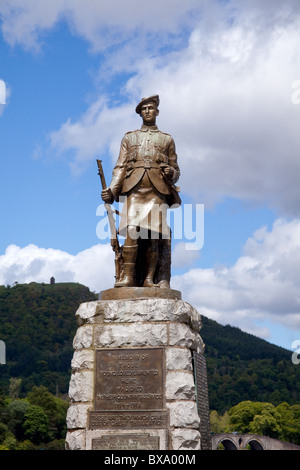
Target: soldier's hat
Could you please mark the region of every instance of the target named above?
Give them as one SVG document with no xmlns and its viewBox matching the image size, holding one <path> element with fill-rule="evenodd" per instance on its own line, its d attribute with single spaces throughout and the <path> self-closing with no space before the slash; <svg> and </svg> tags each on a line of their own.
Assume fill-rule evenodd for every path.
<svg viewBox="0 0 300 470">
<path fill-rule="evenodd" d="M 148 103 L 150 102 L 154 102 L 158 108 L 160 100 L 159 99 L 159 95 L 154 95 L 146 98 L 142 98 L 138 105 L 137 105 L 136 109 L 136 113 L 140 114 L 141 113 L 141 109 L 143 105 Z"/>
</svg>

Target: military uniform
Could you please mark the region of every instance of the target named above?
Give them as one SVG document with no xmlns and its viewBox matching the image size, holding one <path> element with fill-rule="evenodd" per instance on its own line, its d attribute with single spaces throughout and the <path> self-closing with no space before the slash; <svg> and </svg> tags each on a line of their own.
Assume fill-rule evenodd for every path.
<svg viewBox="0 0 300 470">
<path fill-rule="evenodd" d="M 158 130 L 157 126 L 148 126 L 144 125 L 138 130 L 126 133 L 122 140 L 119 157 L 113 172 L 113 176 L 110 186 L 114 199 L 118 201 L 120 195 L 126 195 L 127 210 L 125 210 L 120 222 L 119 230 L 120 234 L 130 225 L 138 227 L 142 230 L 167 235 L 166 214 L 167 207 L 175 204 L 180 204 L 178 189 L 174 186 L 180 175 L 174 141 L 171 136 Z M 164 176 L 162 165 L 169 165 L 172 169 L 170 177 Z"/>
<path fill-rule="evenodd" d="M 126 133 L 122 140 L 119 157 L 114 169 L 111 183 L 109 187 L 110 191 L 105 194 L 105 201 L 112 200 L 120 201 L 120 196 L 126 196 L 119 228 L 119 234 L 126 237 L 122 252 L 122 266 L 120 279 L 115 283 L 115 287 L 129 287 L 136 286 L 151 287 L 155 286 L 164 287 L 169 287 L 171 258 L 171 243 L 170 230 L 167 224 L 167 207 L 182 203 L 175 185 L 180 175 L 174 141 L 170 135 L 160 131 L 155 124 L 155 119 L 158 114 L 159 96 L 155 95 L 148 98 L 142 98 L 135 111 L 143 117 L 143 124 L 141 129 Z M 146 109 L 147 102 L 151 109 Z M 132 231 L 136 228 L 134 236 Z"/>
</svg>

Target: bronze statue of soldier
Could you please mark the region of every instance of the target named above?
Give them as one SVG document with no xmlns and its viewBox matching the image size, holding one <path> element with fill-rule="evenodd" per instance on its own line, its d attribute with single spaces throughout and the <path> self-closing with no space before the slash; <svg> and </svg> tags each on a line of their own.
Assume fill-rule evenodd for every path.
<svg viewBox="0 0 300 470">
<path fill-rule="evenodd" d="M 102 198 L 104 202 L 111 204 L 115 201 L 119 201 L 120 196 L 126 196 L 125 204 L 119 227 L 119 234 L 126 237 L 122 248 L 123 270 L 121 279 L 117 279 L 114 287 L 132 287 L 136 286 L 169 288 L 170 278 L 171 252 L 171 234 L 166 222 L 167 208 L 182 203 L 178 194 L 178 189 L 175 185 L 180 175 L 174 141 L 170 135 L 162 132 L 156 127 L 156 119 L 159 113 L 159 96 L 155 95 L 147 98 L 143 98 L 137 106 L 135 111 L 142 117 L 143 123 L 141 129 L 126 133 L 122 140 L 119 157 L 115 166 L 110 186 L 102 191 Z"/>
</svg>

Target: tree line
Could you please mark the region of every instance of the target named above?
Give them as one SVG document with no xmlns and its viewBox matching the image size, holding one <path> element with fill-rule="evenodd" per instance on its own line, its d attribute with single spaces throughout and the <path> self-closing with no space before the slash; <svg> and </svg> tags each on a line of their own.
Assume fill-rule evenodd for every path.
<svg viewBox="0 0 300 470">
<path fill-rule="evenodd" d="M 216 410 L 211 411 L 210 416 L 210 422 L 211 432 L 217 434 L 237 432 L 244 434 L 253 434 L 262 435 L 298 445 L 300 445 L 300 405 L 290 405 L 285 402 L 281 403 L 277 406 L 267 402 L 254 402 L 247 400 L 240 403 L 230 409 L 223 414 L 219 414 Z"/>
<path fill-rule="evenodd" d="M 17 284 L 13 286 L 0 286 L 0 340 L 4 341 L 6 346 L 6 364 L 0 366 L 0 388 L 7 389 L 10 377 L 17 377 L 22 378 L 21 396 L 31 390 L 34 385 L 43 385 L 48 388 L 51 393 L 56 394 L 57 390 L 61 393 L 67 393 L 70 377 L 70 369 L 73 352 L 72 342 L 77 328 L 75 317 L 75 313 L 81 303 L 97 299 L 95 294 L 86 287 L 77 283 L 39 284 L 34 282 L 29 284 Z"/>
<path fill-rule="evenodd" d="M 72 342 L 77 328 L 75 313 L 81 303 L 96 300 L 98 296 L 83 285 L 76 283 L 58 283 L 53 285 L 47 284 L 30 283 L 11 286 L 0 286 L 0 339 L 6 343 L 6 365 L 0 365 L 0 393 L 6 394 L 11 376 L 22 379 L 19 398 L 25 398 L 34 386 L 44 385 L 53 395 L 67 394 L 71 372 L 71 361 L 73 353 Z M 292 406 L 300 403 L 300 366 L 292 364 L 290 352 L 229 325 L 223 326 L 214 321 L 202 316 L 202 326 L 200 333 L 204 341 L 207 366 L 210 410 L 215 410 L 221 415 L 242 401 L 267 402 L 277 406 L 284 402 Z"/>
<path fill-rule="evenodd" d="M 208 384 L 210 408 L 221 414 L 243 401 L 268 402 L 275 406 L 285 402 L 292 406 L 300 403 L 300 366 L 293 364 L 291 358 L 292 352 L 271 344 L 259 338 L 243 332 L 239 329 L 229 325 L 223 326 L 212 320 L 202 316 L 203 326 L 200 333 L 205 343 L 205 353 L 207 364 Z"/>
<path fill-rule="evenodd" d="M 34 386 L 30 392 L 23 398 L 19 398 L 19 394 L 21 383 L 21 379 L 11 378 L 9 385 L 9 395 L 0 395 L 0 450 L 63 450 L 65 445 L 66 425 L 66 415 L 68 407 L 68 401 L 62 399 L 51 394 L 45 386 Z"/>
</svg>

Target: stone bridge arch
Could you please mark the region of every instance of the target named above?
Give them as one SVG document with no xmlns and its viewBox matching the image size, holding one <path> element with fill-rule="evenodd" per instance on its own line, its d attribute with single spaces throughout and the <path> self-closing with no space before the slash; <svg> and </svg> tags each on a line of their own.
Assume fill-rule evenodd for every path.
<svg viewBox="0 0 300 470">
<path fill-rule="evenodd" d="M 217 450 L 221 443 L 224 446 L 225 450 L 244 450 L 248 449 L 257 451 L 258 450 L 267 450 L 266 443 L 268 438 L 262 436 L 245 434 L 231 433 L 223 433 L 225 434 L 215 435 L 212 438 L 212 450 Z"/>
<path fill-rule="evenodd" d="M 212 435 L 212 450 L 217 450 L 220 444 L 224 445 L 225 450 L 245 450 L 250 448 L 250 450 L 300 450 L 300 446 L 285 442 L 266 436 L 251 434 L 225 433 L 219 434 Z"/>
<path fill-rule="evenodd" d="M 216 446 L 216 450 L 221 444 L 224 446 L 225 450 L 238 450 L 236 443 L 233 439 L 227 437 L 225 438 L 220 439 Z"/>
<path fill-rule="evenodd" d="M 254 451 L 261 450 L 266 450 L 265 448 L 265 444 L 264 446 L 261 439 L 260 439 L 256 436 L 245 436 L 245 437 L 242 443 L 243 444 L 243 448 L 247 448 L 248 444 L 249 445 L 251 450 L 256 450 Z"/>
</svg>

